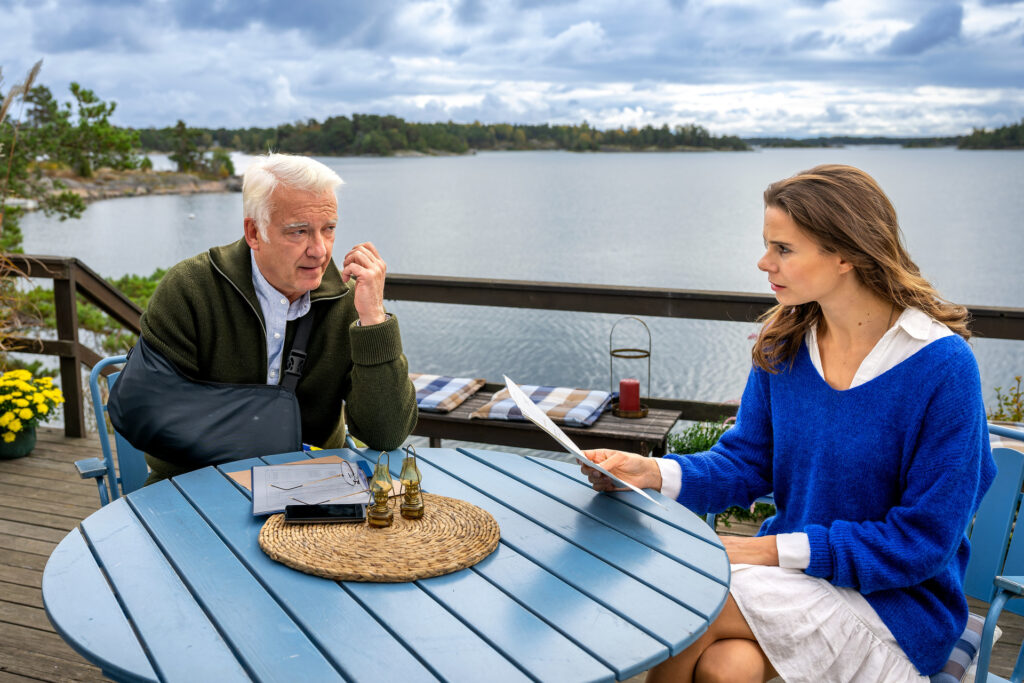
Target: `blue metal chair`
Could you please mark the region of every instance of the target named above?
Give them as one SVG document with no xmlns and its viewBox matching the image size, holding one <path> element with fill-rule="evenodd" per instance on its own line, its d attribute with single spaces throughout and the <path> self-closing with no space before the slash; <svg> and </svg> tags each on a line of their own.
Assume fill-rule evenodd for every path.
<svg viewBox="0 0 1024 683">
<path fill-rule="evenodd" d="M 1016 518 L 1022 501 L 1021 489 L 1024 482 L 1024 452 L 1009 448 L 997 447 L 992 450 L 999 470 L 995 481 L 983 500 L 974 521 L 971 533 L 972 553 L 965 577 L 964 587 L 967 594 L 990 603 L 982 631 L 976 679 L 977 683 L 992 681 L 1004 683 L 1008 680 L 988 672 L 997 621 L 1004 608 L 1015 613 L 1024 615 L 1024 604 L 1013 604 L 1006 608 L 1008 600 L 1024 596 L 1024 533 L 1013 533 L 1015 521 L 1024 521 L 1024 517 Z M 1024 431 L 989 424 L 989 432 L 1008 439 L 1024 441 Z M 1024 677 L 1024 647 L 1021 648 L 1009 682 L 1020 683 Z"/>
<path fill-rule="evenodd" d="M 96 480 L 101 506 L 139 488 L 144 484 L 148 474 L 143 452 L 137 449 L 115 431 L 114 438 L 116 444 L 117 466 L 115 467 L 114 456 L 106 426 L 106 414 L 107 408 L 102 399 L 99 383 L 99 378 L 103 369 L 111 365 L 123 365 L 127 356 L 121 355 L 101 360 L 91 371 L 89 383 L 103 455 L 103 459 L 92 458 L 76 461 L 75 465 L 82 479 L 92 478 Z M 108 375 L 107 380 L 108 388 L 113 386 L 120 371 Z"/>
</svg>

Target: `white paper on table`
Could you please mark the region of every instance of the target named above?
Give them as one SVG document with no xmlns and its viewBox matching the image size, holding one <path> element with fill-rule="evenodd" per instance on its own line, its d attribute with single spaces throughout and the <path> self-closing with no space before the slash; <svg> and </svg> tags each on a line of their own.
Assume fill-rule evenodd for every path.
<svg viewBox="0 0 1024 683">
<path fill-rule="evenodd" d="M 324 463 L 326 464 L 276 465 L 253 466 L 252 470 L 253 516 L 284 512 L 285 506 L 299 504 L 312 505 L 328 503 L 371 503 L 366 478 L 359 467 L 352 465 L 351 469 L 356 478 L 356 483 L 350 485 L 342 475 L 344 466 L 340 463 Z"/>
<path fill-rule="evenodd" d="M 641 489 L 617 477 L 601 466 L 588 459 L 573 441 L 528 397 L 516 383 L 507 376 L 504 376 L 505 383 L 511 397 L 524 416 L 550 435 L 581 463 L 599 471 L 621 486 L 626 487 L 638 493 L 661 507 L 665 507 Z"/>
</svg>

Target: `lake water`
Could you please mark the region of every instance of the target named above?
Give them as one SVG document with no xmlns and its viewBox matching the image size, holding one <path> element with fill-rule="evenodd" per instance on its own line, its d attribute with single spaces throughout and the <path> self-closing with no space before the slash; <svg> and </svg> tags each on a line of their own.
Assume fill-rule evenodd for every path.
<svg viewBox="0 0 1024 683">
<path fill-rule="evenodd" d="M 820 163 L 849 163 L 870 172 L 891 197 L 899 213 L 908 248 L 922 270 L 946 298 L 964 304 L 1024 307 L 1021 267 L 1024 246 L 1024 153 L 871 147 L 839 149 L 768 150 L 746 153 L 578 154 L 555 152 L 484 153 L 463 157 L 387 158 L 322 158 L 346 180 L 339 192 L 341 221 L 334 255 L 340 260 L 349 246 L 369 239 L 379 247 L 390 272 L 769 293 L 766 278 L 754 265 L 761 254 L 762 190 L 771 182 Z M 609 385 L 609 331 L 619 316 L 400 302 L 388 302 L 400 320 L 406 353 L 412 370 L 483 377 L 496 382 L 505 374 L 520 382 L 603 388 Z M 24 218 L 25 252 L 75 256 L 105 276 L 146 273 L 242 235 L 241 199 L 239 193 L 107 200 L 90 205 L 81 220 L 60 223 L 37 213 Z M 713 402 L 739 398 L 749 367 L 752 324 L 648 318 L 653 338 L 651 394 Z M 994 400 L 993 388 L 1024 372 L 1024 341 L 974 340 L 988 403 Z M 647 342 L 638 326 L 625 323 L 616 330 L 616 346 Z M 614 373 L 648 379 L 645 361 L 616 361 Z"/>
</svg>

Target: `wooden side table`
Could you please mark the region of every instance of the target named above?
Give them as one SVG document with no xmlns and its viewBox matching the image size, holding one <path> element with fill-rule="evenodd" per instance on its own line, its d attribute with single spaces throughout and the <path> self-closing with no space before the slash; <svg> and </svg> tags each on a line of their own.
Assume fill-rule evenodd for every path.
<svg viewBox="0 0 1024 683">
<path fill-rule="evenodd" d="M 557 444 L 551 437 L 529 422 L 482 419 L 470 419 L 470 414 L 487 403 L 494 394 L 482 390 L 449 413 L 437 413 L 421 412 L 413 434 L 430 438 L 430 447 L 441 447 L 443 439 L 447 439 L 549 450 L 557 448 Z M 680 416 L 680 411 L 664 409 L 650 409 L 647 417 L 635 419 L 619 418 L 606 411 L 592 426 L 584 428 L 563 427 L 564 432 L 582 449 L 607 448 L 661 457 L 666 451 L 666 436 Z"/>
</svg>

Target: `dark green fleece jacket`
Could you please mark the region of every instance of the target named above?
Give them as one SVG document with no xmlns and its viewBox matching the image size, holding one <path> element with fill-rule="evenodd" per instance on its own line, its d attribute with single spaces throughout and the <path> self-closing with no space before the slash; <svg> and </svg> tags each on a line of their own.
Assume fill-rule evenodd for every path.
<svg viewBox="0 0 1024 683">
<path fill-rule="evenodd" d="M 347 417 L 351 433 L 374 449 L 391 450 L 400 447 L 418 420 L 415 395 L 402 349 L 398 323 L 394 316 L 379 325 L 359 326 L 351 289 L 355 281 L 346 285 L 332 260 L 319 287 L 310 292 L 313 327 L 307 347 L 307 359 L 296 392 L 302 415 L 303 442 L 327 448 L 342 447 L 345 439 Z M 182 374 L 197 380 L 232 383 L 265 384 L 268 370 L 265 323 L 252 280 L 250 249 L 243 239 L 232 244 L 218 247 L 174 265 L 164 276 L 141 319 L 142 335 L 157 351 L 174 363 Z M 283 358 L 287 358 L 298 321 L 287 323 Z"/>
</svg>

